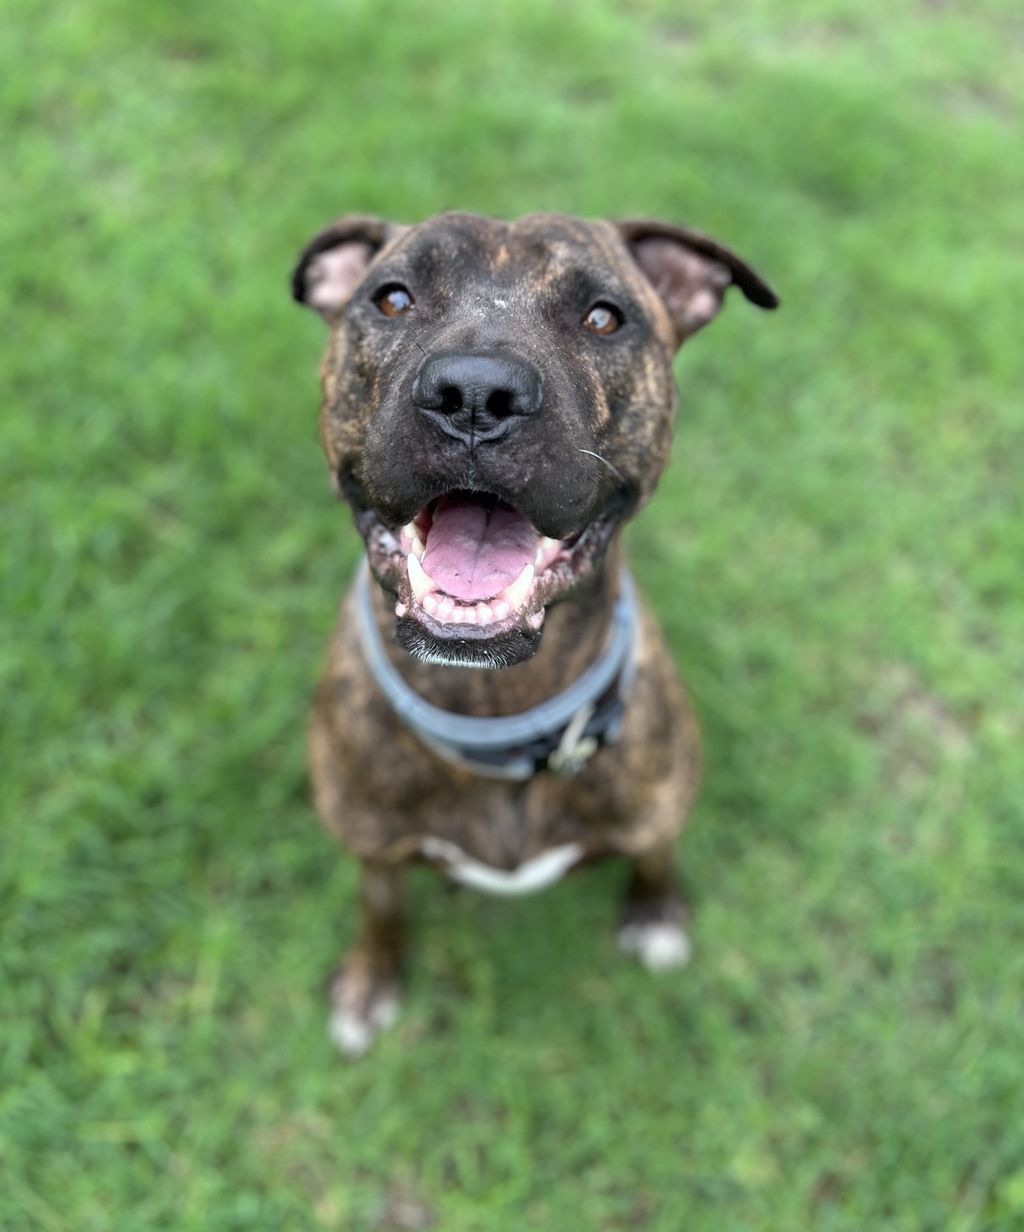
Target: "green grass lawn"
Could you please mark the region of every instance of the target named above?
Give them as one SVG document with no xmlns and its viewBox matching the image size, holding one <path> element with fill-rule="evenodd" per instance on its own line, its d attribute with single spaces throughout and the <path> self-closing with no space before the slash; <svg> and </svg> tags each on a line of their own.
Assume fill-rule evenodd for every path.
<svg viewBox="0 0 1024 1232">
<path fill-rule="evenodd" d="M 3 146 L 0 638 L 0 1226 L 4 1231 L 386 1229 L 714 1232 L 1003 1232 L 1024 1228 L 1024 522 L 1022 518 L 1024 345 L 1024 20 L 1017 0 L 895 4 L 872 0 L 293 0 L 5 1 L 0 12 L 0 140 Z M 653 979 L 617 956 L 612 935 L 624 869 L 606 865 L 526 901 L 451 895 L 426 871 L 413 878 L 414 958 L 405 1017 L 365 1063 L 345 1065 L 327 1043 L 323 981 L 355 926 L 355 868 L 317 827 L 303 765 L 305 712 L 358 541 L 330 493 L 315 433 L 322 325 L 289 302 L 286 280 L 297 249 L 334 214 L 361 209 L 411 222 L 448 206 L 510 216 L 538 209 L 687 221 L 735 246 L 779 288 L 784 310 L 762 316 L 740 299 L 680 359 L 683 406 L 673 464 L 654 503 L 630 533 L 634 562 L 693 690 L 707 738 L 707 784 L 680 853 L 696 908 L 694 965 L 682 974 Z"/>
</svg>

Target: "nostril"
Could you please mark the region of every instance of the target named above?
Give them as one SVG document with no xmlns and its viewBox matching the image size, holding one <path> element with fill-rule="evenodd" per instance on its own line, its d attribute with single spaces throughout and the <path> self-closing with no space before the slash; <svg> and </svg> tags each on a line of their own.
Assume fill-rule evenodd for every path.
<svg viewBox="0 0 1024 1232">
<path fill-rule="evenodd" d="M 426 359 L 415 377 L 410 391 L 413 405 L 442 424 L 444 431 L 454 434 L 471 428 L 475 439 L 483 439 L 483 433 L 502 435 L 514 425 L 514 421 L 533 415 L 542 409 L 540 373 L 527 361 L 501 354 L 441 352 Z"/>
<path fill-rule="evenodd" d="M 486 400 L 485 407 L 488 413 L 495 418 L 505 418 L 513 413 L 513 402 L 514 396 L 510 390 L 498 389 L 490 393 Z"/>
<path fill-rule="evenodd" d="M 438 392 L 441 400 L 439 409 L 443 412 L 450 414 L 458 412 L 463 406 L 463 399 L 461 390 L 453 385 L 442 386 Z"/>
</svg>

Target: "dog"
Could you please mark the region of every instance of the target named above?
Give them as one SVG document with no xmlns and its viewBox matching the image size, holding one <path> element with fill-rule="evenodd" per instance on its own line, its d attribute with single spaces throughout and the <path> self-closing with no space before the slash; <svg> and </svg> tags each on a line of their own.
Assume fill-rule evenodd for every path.
<svg viewBox="0 0 1024 1232">
<path fill-rule="evenodd" d="M 619 855 L 633 864 L 618 944 L 653 970 L 678 966 L 688 960 L 687 911 L 673 863 L 673 845 L 693 802 L 700 775 L 699 727 L 656 623 L 638 598 L 624 562 L 620 531 L 651 497 L 670 453 L 676 396 L 672 365 L 677 347 L 716 317 L 732 284 L 759 308 L 775 309 L 779 298 L 748 263 L 701 233 L 659 221 L 593 222 L 542 213 L 508 223 L 465 213 L 446 213 L 407 227 L 368 216 L 345 216 L 315 236 L 299 256 L 292 295 L 326 319 L 332 332 L 322 368 L 321 436 L 336 491 L 350 505 L 367 550 L 362 573 L 346 597 L 310 723 L 310 755 L 315 804 L 324 825 L 362 861 L 362 928 L 330 984 L 332 1038 L 344 1055 L 360 1056 L 399 1013 L 404 950 L 402 866 L 424 860 L 458 882 L 496 893 L 533 892 L 588 861 Z"/>
</svg>

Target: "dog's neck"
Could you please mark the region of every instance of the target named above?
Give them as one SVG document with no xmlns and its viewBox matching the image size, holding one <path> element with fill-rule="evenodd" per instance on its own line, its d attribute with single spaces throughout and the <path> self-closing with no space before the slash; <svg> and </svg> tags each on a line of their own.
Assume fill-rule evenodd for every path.
<svg viewBox="0 0 1024 1232">
<path fill-rule="evenodd" d="M 564 690 L 598 659 L 606 642 L 618 585 L 622 549 L 617 538 L 610 546 L 597 570 L 569 597 L 547 611 L 541 645 L 534 657 L 512 668 L 494 670 L 430 665 L 420 662 L 392 643 L 395 623 L 393 603 L 375 584 L 373 588 L 375 617 L 388 658 L 410 687 L 431 704 L 452 712 L 483 717 L 495 717 L 524 712 Z"/>
</svg>

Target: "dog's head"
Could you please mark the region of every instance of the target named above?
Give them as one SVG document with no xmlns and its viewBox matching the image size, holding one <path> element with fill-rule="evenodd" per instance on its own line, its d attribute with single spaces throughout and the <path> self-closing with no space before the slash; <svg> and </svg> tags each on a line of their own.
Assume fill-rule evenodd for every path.
<svg viewBox="0 0 1024 1232">
<path fill-rule="evenodd" d="M 408 227 L 356 216 L 341 219 L 315 237 L 302 254 L 293 279 L 294 296 L 323 315 L 333 330 L 323 366 L 322 436 L 334 481 L 355 511 L 376 579 L 395 599 L 397 641 L 422 660 L 470 666 L 506 667 L 535 653 L 547 607 L 564 597 L 594 570 L 614 533 L 651 495 L 670 452 L 674 403 L 672 357 L 679 344 L 714 318 L 731 283 L 762 308 L 776 307 L 776 295 L 745 262 L 698 233 L 657 222 L 587 222 L 563 216 L 535 215 L 509 223 L 453 212 Z"/>
</svg>

